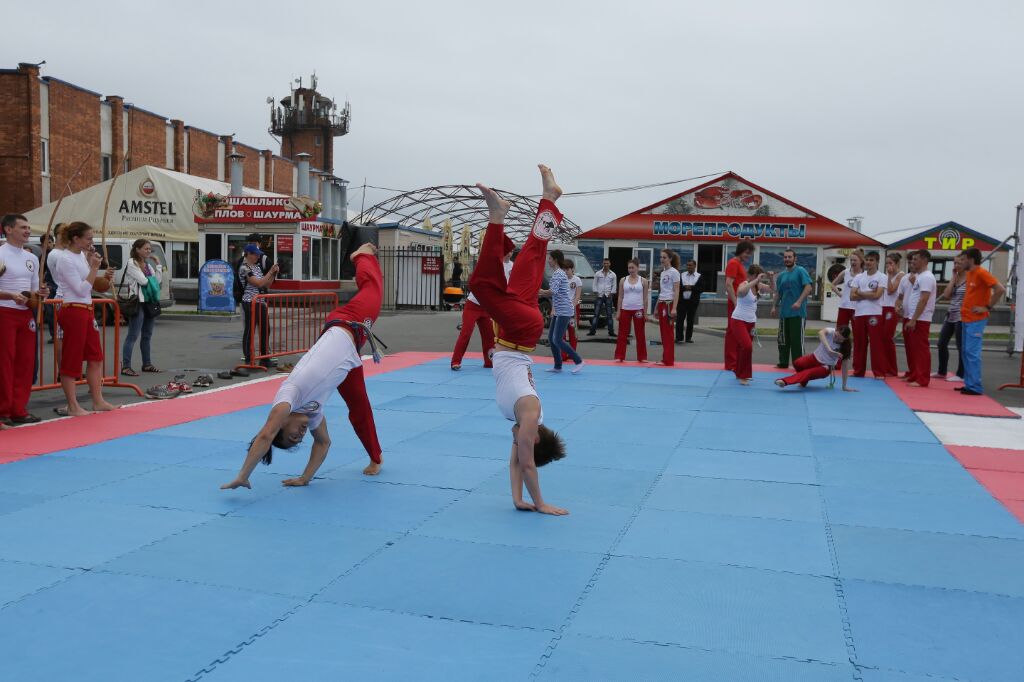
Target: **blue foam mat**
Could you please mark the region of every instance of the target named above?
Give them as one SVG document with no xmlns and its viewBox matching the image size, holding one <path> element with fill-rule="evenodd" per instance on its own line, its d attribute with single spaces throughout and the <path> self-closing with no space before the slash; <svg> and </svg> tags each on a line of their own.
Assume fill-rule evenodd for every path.
<svg viewBox="0 0 1024 682">
<path fill-rule="evenodd" d="M 665 471 L 666 474 L 696 477 L 721 478 L 789 483 L 814 484 L 818 482 L 815 461 L 809 457 L 752 452 L 742 452 L 723 450 L 711 450 L 682 447 L 674 451 Z"/>
<path fill-rule="evenodd" d="M 795 484 L 665 475 L 660 481 L 646 502 L 650 508 L 680 511 L 688 511 L 715 514 L 816 522 L 822 519 L 820 497 L 816 486 Z"/>
</svg>

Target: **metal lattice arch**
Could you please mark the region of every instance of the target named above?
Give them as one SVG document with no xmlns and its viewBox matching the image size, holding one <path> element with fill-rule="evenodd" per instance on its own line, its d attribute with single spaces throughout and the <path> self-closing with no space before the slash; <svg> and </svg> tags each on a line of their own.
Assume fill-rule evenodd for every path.
<svg viewBox="0 0 1024 682">
<path fill-rule="evenodd" d="M 443 185 L 415 190 L 392 197 L 367 209 L 356 218 L 356 223 L 365 225 L 397 223 L 411 227 L 421 227 L 428 220 L 435 228 L 448 218 L 451 222 L 454 234 L 457 239 L 465 226 L 469 226 L 474 246 L 479 245 L 479 240 L 488 222 L 488 211 L 479 190 L 475 186 L 463 185 Z M 538 206 L 538 200 L 530 197 L 495 188 L 497 193 L 512 204 L 505 222 L 505 233 L 520 246 L 526 239 L 532 229 Z M 552 241 L 564 243 L 574 241 L 581 233 L 580 226 L 566 218 L 555 232 Z"/>
</svg>

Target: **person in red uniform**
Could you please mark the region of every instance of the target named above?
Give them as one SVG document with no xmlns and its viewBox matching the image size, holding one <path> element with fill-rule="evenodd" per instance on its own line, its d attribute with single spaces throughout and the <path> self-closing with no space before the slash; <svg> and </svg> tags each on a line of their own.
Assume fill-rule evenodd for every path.
<svg viewBox="0 0 1024 682">
<path fill-rule="evenodd" d="M 677 316 L 678 305 L 680 296 L 680 284 L 681 280 L 679 271 L 680 259 L 677 252 L 668 249 L 662 249 L 660 253 L 660 261 L 662 269 L 660 274 L 658 298 L 656 313 L 663 353 L 661 364 L 665 366 L 673 366 L 675 358 L 674 345 L 674 326 Z"/>
<path fill-rule="evenodd" d="M 639 261 L 634 258 L 628 262 L 628 275 L 619 280 L 618 286 L 617 303 L 620 333 L 616 341 L 615 358 L 616 362 L 624 362 L 631 324 L 633 325 L 636 344 L 637 362 L 647 363 L 647 343 L 645 333 L 646 316 L 644 307 L 649 298 L 649 281 L 639 275 Z"/>
<path fill-rule="evenodd" d="M 451 360 L 451 370 L 456 371 L 461 369 L 462 360 L 472 336 L 474 325 L 478 328 L 480 334 L 484 360 L 483 368 L 491 368 L 494 342 L 493 322 L 481 306 L 474 294 L 470 292 L 462 312 L 462 319 L 460 332 L 454 348 Z M 505 246 L 506 250 L 503 263 L 507 281 L 512 267 L 511 257 L 514 252 L 515 244 L 509 240 Z"/>
<path fill-rule="evenodd" d="M 748 280 L 746 265 L 750 260 L 754 252 L 754 244 L 748 240 L 742 240 L 736 245 L 735 256 L 728 261 L 725 272 L 726 277 L 725 284 L 727 299 L 727 319 L 731 319 L 737 300 L 737 291 L 740 285 Z M 728 371 L 735 371 L 738 350 L 727 335 L 724 350 L 724 369 Z"/>
<path fill-rule="evenodd" d="M 504 234 L 504 222 L 510 203 L 486 186 L 478 184 L 489 209 L 489 220 L 480 250 L 479 259 L 469 283 L 483 307 L 496 323 L 496 346 L 493 360 L 497 407 L 505 418 L 513 422 L 509 470 L 512 498 L 516 509 L 556 515 L 568 514 L 567 510 L 547 503 L 542 496 L 539 481 L 538 468 L 565 456 L 565 445 L 559 435 L 543 424 L 543 412 L 532 374 L 532 358 L 527 354 L 534 350 L 544 327 L 544 320 L 537 301 L 547 258 L 547 244 L 563 216 L 554 204 L 562 192 L 548 167 L 540 164 L 543 193 L 532 229 L 507 283 L 501 267 L 501 257 L 508 239 Z M 523 499 L 524 484 L 533 502 L 529 503 Z"/>
<path fill-rule="evenodd" d="M 39 259 L 24 248 L 31 236 L 31 230 L 25 216 L 18 214 L 7 214 L 0 221 L 6 242 L 0 248 L 0 340 L 0 423 L 5 426 L 40 422 L 40 418 L 27 412 L 36 358 L 36 325 L 34 313 L 27 305 L 34 292 L 39 290 Z"/>
<path fill-rule="evenodd" d="M 855 277 L 850 283 L 850 299 L 856 306 L 853 321 L 854 338 L 853 345 L 853 375 L 857 377 L 865 376 L 869 347 L 873 376 L 878 379 L 883 379 L 888 373 L 889 367 L 885 351 L 882 297 L 888 286 L 888 276 L 879 270 L 879 254 L 875 251 L 866 253 L 865 260 L 866 269 Z"/>
<path fill-rule="evenodd" d="M 835 328 L 824 328 L 818 332 L 819 344 L 813 353 L 799 357 L 794 362 L 795 373 L 785 377 L 776 379 L 774 383 L 781 388 L 797 384 L 805 388 L 810 381 L 830 376 L 834 369 L 840 369 L 842 377 L 842 391 L 847 392 L 857 392 L 857 390 L 848 386 L 848 361 L 851 355 L 851 329 L 848 325 Z"/>
<path fill-rule="evenodd" d="M 245 460 L 235 479 L 223 485 L 220 489 L 251 488 L 249 478 L 259 462 L 272 463 L 273 447 L 289 450 L 296 448 L 309 430 L 313 437 L 309 461 L 301 476 L 282 481 L 283 486 L 307 486 L 325 459 L 331 444 L 323 411 L 324 404 L 332 391 L 337 390 L 348 407 L 350 422 L 372 461 L 362 472 L 366 475 L 378 475 L 382 464 L 382 451 L 378 440 L 372 409 L 366 390 L 360 350 L 367 341 L 373 349 L 375 362 L 379 360 L 371 329 L 379 314 L 383 293 L 383 280 L 374 245 L 367 243 L 359 247 L 350 257 L 356 268 L 357 295 L 328 314 L 324 329 L 317 341 L 295 366 L 279 389 L 264 425 L 250 443 Z"/>
</svg>

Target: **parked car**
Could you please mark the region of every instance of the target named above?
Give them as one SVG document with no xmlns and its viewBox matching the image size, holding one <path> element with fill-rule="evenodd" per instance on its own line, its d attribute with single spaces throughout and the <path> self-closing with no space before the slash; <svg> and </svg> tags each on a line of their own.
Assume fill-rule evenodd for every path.
<svg viewBox="0 0 1024 682">
<path fill-rule="evenodd" d="M 581 321 L 587 320 L 592 316 L 597 298 L 593 291 L 594 270 L 582 252 L 574 244 L 564 244 L 548 242 L 548 252 L 556 249 L 562 251 L 564 257 L 574 263 L 575 274 L 581 278 L 583 285 L 583 291 L 580 304 L 580 315 Z M 551 299 L 546 297 L 539 297 L 539 305 L 544 317 L 546 328 L 549 324 L 551 312 Z M 551 272 L 550 266 L 546 264 L 542 288 L 547 289 Z"/>
</svg>

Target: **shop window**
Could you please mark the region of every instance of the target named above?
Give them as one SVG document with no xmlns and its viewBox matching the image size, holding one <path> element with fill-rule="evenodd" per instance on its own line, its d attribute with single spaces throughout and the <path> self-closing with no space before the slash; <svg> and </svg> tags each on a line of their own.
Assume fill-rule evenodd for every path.
<svg viewBox="0 0 1024 682">
<path fill-rule="evenodd" d="M 601 269 L 604 256 L 604 241 L 578 241 L 577 246 L 584 255 L 591 266 L 595 271 Z"/>
<path fill-rule="evenodd" d="M 199 267 L 198 258 L 198 242 L 171 242 L 172 258 L 171 257 L 172 278 L 179 279 L 194 279 L 198 278 Z"/>
<path fill-rule="evenodd" d="M 227 235 L 227 260 L 234 268 L 243 257 L 243 250 L 246 243 L 243 235 Z"/>
<path fill-rule="evenodd" d="M 761 246 L 757 262 L 768 272 L 780 272 L 785 269 L 783 262 L 783 254 L 787 247 Z M 791 250 L 796 251 L 797 264 L 805 268 L 812 278 L 816 277 L 817 269 L 817 249 L 810 247 L 796 247 Z"/>
<path fill-rule="evenodd" d="M 109 180 L 112 176 L 112 162 L 111 155 L 107 154 L 101 156 L 101 181 Z"/>
<path fill-rule="evenodd" d="M 205 234 L 205 254 L 206 260 L 222 259 L 222 244 L 223 240 L 221 234 L 213 233 Z"/>
<path fill-rule="evenodd" d="M 322 240 L 318 238 L 311 238 L 311 264 L 310 279 L 321 279 L 322 267 Z"/>
<path fill-rule="evenodd" d="M 329 241 L 330 277 L 331 280 L 338 280 L 340 268 L 339 265 L 339 249 L 340 243 L 338 239 L 331 239 Z"/>
<path fill-rule="evenodd" d="M 312 278 L 310 276 L 311 270 L 311 255 L 309 242 L 312 241 L 310 237 L 302 237 L 302 268 L 303 278 L 307 280 Z"/>
<path fill-rule="evenodd" d="M 40 139 L 41 147 L 40 151 L 41 155 L 41 175 L 50 175 L 49 143 L 48 139 Z"/>
<path fill-rule="evenodd" d="M 937 281 L 944 283 L 952 280 L 954 263 L 953 259 L 934 259 L 930 261 L 930 268 Z"/>
</svg>

